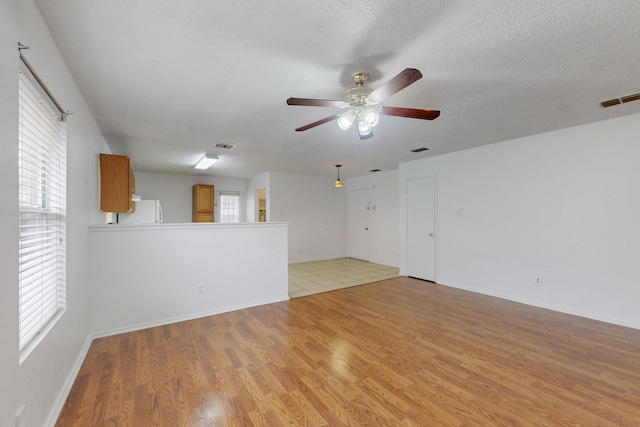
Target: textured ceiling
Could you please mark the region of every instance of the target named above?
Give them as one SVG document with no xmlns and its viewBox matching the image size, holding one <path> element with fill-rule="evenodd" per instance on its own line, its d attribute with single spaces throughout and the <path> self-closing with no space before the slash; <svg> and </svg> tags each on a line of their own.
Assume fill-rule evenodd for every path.
<svg viewBox="0 0 640 427">
<path fill-rule="evenodd" d="M 258 1 L 164 0 L 35 0 L 113 153 L 129 155 L 136 171 L 179 173 L 194 173 L 193 165 L 205 153 L 218 154 L 221 160 L 203 174 L 246 178 L 267 170 L 333 176 L 339 162 L 342 177 L 365 175 L 370 169 L 395 170 L 400 162 L 640 112 L 640 101 L 605 109 L 599 107 L 601 101 L 640 91 L 640 1 L 548 0 L 416 1 L 379 0 L 359 1 L 262 0 Z M 370 73 L 369 87 L 376 88 L 406 68 L 418 68 L 425 77 L 385 101 L 382 105 L 442 110 L 440 118 L 430 121 L 383 116 L 371 139 L 360 141 L 351 131 L 343 132 L 332 122 L 301 133 L 293 129 L 340 111 L 332 108 L 286 106 L 287 97 L 340 99 L 344 90 L 352 86 L 351 75 L 361 70 Z M 216 142 L 238 145 L 233 151 L 213 148 Z M 416 154 L 409 151 L 423 145 L 431 150 Z"/>
</svg>

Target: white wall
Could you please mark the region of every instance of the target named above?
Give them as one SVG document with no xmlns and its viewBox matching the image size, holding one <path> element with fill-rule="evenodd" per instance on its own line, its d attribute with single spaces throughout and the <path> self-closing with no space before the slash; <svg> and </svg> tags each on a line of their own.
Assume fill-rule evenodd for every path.
<svg viewBox="0 0 640 427">
<path fill-rule="evenodd" d="M 413 177 L 432 176 L 436 178 L 437 229 L 436 234 L 437 253 L 436 280 L 440 283 L 604 321 L 640 328 L 640 264 L 637 259 L 640 252 L 640 169 L 638 161 L 640 157 L 640 114 L 615 119 L 509 141 L 455 153 L 400 164 L 400 274 L 406 274 L 406 180 Z M 542 276 L 542 287 L 534 284 L 535 276 Z M 462 208 L 462 216 L 455 215 Z"/>
<path fill-rule="evenodd" d="M 216 194 L 216 205 L 218 200 L 217 191 L 237 191 L 245 194 L 247 183 L 245 179 L 227 178 L 211 176 L 153 173 L 134 171 L 136 183 L 136 193 L 143 199 L 160 200 L 162 205 L 165 223 L 187 223 L 192 222 L 192 188 L 194 184 L 201 184 L 214 185 Z M 217 210 L 214 220 L 218 221 L 219 216 Z"/>
<path fill-rule="evenodd" d="M 346 257 L 346 202 L 347 198 L 345 188 L 339 189 L 333 188 L 333 178 L 277 172 L 270 172 L 270 178 L 268 196 L 269 221 L 285 221 L 290 222 L 289 231 L 289 263 L 293 263 Z"/>
<path fill-rule="evenodd" d="M 15 426 L 15 415 L 19 405 L 25 405 L 22 426 L 49 426 L 57 415 L 88 347 L 89 311 L 88 224 L 100 221 L 98 194 L 98 153 L 108 150 L 87 107 L 33 2 L 28 0 L 3 0 L 0 4 L 0 157 L 0 193 L 3 201 L 0 205 L 0 298 L 0 379 L 0 426 Z M 51 331 L 20 366 L 18 348 L 18 272 L 18 205 L 17 201 L 18 81 L 19 54 L 17 48 L 18 41 L 31 47 L 22 52 L 63 107 L 74 113 L 68 118 L 67 215 L 67 310 Z"/>
<path fill-rule="evenodd" d="M 345 184 L 347 191 L 359 189 L 368 189 L 369 199 L 371 203 L 371 209 L 369 213 L 369 239 L 370 247 L 369 262 L 395 267 L 399 266 L 399 229 L 398 214 L 399 210 L 398 179 L 398 170 L 386 172 L 381 172 L 360 177 L 345 179 Z"/>
<path fill-rule="evenodd" d="M 90 235 L 91 249 L 93 332 L 99 335 L 106 335 L 145 328 L 288 299 L 287 234 L 287 223 L 259 223 L 221 224 L 201 223 L 197 224 L 168 224 L 139 226 L 117 225 L 92 227 Z M 204 294 L 196 293 L 196 284 L 204 284 Z"/>
</svg>

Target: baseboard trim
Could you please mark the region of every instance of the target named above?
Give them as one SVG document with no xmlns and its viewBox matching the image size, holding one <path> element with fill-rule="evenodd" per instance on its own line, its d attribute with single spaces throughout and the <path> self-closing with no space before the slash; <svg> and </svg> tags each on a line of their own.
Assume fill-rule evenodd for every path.
<svg viewBox="0 0 640 427">
<path fill-rule="evenodd" d="M 546 304 L 521 298 L 503 294 L 490 292 L 481 289 L 453 284 L 437 282 L 438 285 L 440 285 L 463 290 L 519 303 L 535 307 L 551 310 L 557 312 L 585 318 L 611 324 L 640 330 L 640 324 L 619 319 L 596 315 L 571 308 L 556 306 L 552 304 Z"/>
<path fill-rule="evenodd" d="M 289 300 L 289 295 L 275 298 L 257 301 L 239 305 L 220 308 L 214 310 L 196 313 L 148 322 L 96 332 L 91 332 L 91 340 L 99 338 L 151 328 L 195 319 L 234 311 L 263 305 L 285 301 Z"/>
<path fill-rule="evenodd" d="M 92 336 L 88 336 L 77 357 L 56 399 L 45 422 L 44 426 L 49 427 L 54 427 L 74 383 L 87 355 L 93 340 Z"/>
</svg>

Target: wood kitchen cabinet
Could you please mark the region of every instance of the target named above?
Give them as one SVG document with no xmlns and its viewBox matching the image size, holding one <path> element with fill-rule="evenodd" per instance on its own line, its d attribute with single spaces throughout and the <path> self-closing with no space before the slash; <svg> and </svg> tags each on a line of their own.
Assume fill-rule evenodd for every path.
<svg viewBox="0 0 640 427">
<path fill-rule="evenodd" d="M 193 186 L 193 214 L 192 218 L 193 222 L 214 222 L 214 186 L 212 185 L 197 184 Z"/>
<path fill-rule="evenodd" d="M 122 213 L 131 213 L 135 211 L 135 204 L 132 200 L 132 196 L 135 192 L 135 178 L 131 167 L 130 160 L 127 156 L 106 154 L 100 154 L 100 209 L 105 212 Z"/>
</svg>

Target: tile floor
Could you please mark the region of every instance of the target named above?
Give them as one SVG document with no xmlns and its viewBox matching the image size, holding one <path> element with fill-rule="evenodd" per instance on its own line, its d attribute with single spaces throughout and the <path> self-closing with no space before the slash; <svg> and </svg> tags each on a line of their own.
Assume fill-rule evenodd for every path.
<svg viewBox="0 0 640 427">
<path fill-rule="evenodd" d="M 399 273 L 398 268 L 391 267 L 348 258 L 330 260 L 289 264 L 289 298 L 294 298 L 378 281 L 398 277 Z"/>
</svg>

